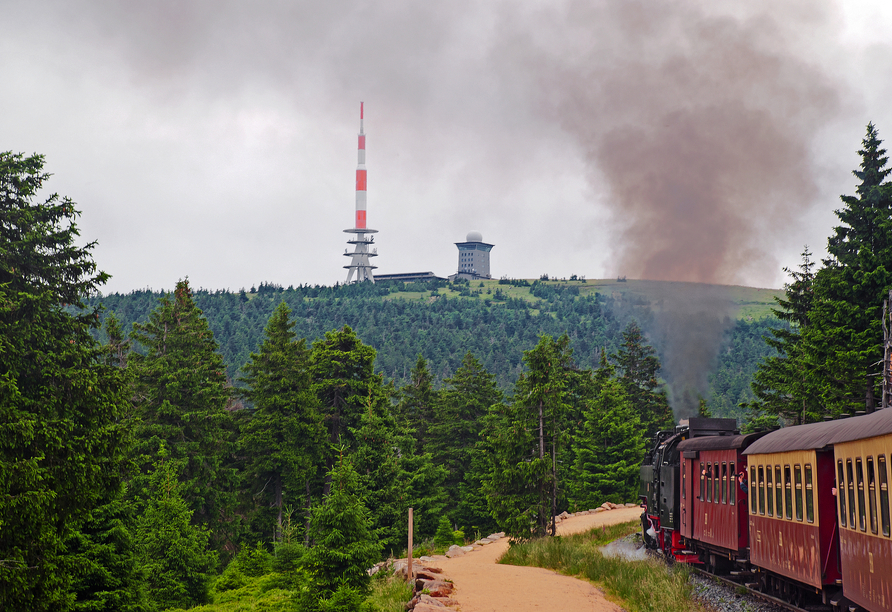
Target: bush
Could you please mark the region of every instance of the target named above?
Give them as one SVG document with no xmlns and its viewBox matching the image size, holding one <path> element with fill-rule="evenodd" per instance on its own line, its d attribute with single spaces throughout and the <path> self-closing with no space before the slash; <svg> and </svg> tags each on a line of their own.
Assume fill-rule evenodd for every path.
<svg viewBox="0 0 892 612">
<path fill-rule="evenodd" d="M 448 547 L 454 543 L 454 534 L 449 519 L 445 516 L 441 516 L 436 533 L 434 537 L 434 542 L 437 547 Z"/>
<path fill-rule="evenodd" d="M 234 562 L 244 575 L 248 577 L 257 577 L 265 575 L 271 571 L 272 557 L 261 542 L 257 542 L 256 548 L 244 547 L 238 554 Z"/>
</svg>

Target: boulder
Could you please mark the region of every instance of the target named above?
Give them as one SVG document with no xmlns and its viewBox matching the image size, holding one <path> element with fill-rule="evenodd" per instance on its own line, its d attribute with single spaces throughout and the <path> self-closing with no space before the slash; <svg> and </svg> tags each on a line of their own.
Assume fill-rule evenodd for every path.
<svg viewBox="0 0 892 612">
<path fill-rule="evenodd" d="M 447 597 L 435 597 L 425 594 L 421 594 L 419 598 L 419 605 L 429 605 L 438 607 L 441 609 L 452 605 L 456 605 L 455 601 Z"/>
<path fill-rule="evenodd" d="M 453 545 L 446 551 L 445 556 L 448 558 L 452 558 L 462 556 L 467 553 L 458 546 Z"/>
<path fill-rule="evenodd" d="M 427 590 L 429 595 L 436 598 L 448 597 L 454 589 L 453 583 L 440 580 L 416 580 L 415 587 L 416 592 Z"/>
<path fill-rule="evenodd" d="M 605 508 L 600 507 L 592 511 L 592 513 L 599 513 L 607 511 Z"/>
<path fill-rule="evenodd" d="M 628 508 L 635 507 L 640 507 L 640 504 L 636 503 L 628 503 L 624 504 L 624 507 Z"/>
</svg>

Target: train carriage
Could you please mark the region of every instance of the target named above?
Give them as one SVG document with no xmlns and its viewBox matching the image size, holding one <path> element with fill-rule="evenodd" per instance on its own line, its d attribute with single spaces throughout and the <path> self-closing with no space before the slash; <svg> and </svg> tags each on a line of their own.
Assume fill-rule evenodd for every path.
<svg viewBox="0 0 892 612">
<path fill-rule="evenodd" d="M 839 522 L 839 538 L 842 573 L 843 593 L 848 600 L 872 612 L 892 612 L 892 528 L 890 524 L 890 483 L 892 479 L 892 410 L 887 409 L 858 418 L 841 421 L 831 440 L 834 450 L 836 480 L 838 484 L 837 507 Z"/>
<path fill-rule="evenodd" d="M 725 560 L 747 559 L 748 536 L 746 494 L 741 494 L 736 475 L 746 467 L 746 460 L 741 453 L 766 433 L 762 432 L 748 435 L 729 435 L 692 438 L 680 443 L 678 448 L 681 455 L 680 531 L 689 548 L 693 549 L 706 564 L 714 568 Z"/>
<path fill-rule="evenodd" d="M 827 598 L 838 586 L 841 575 L 839 560 L 835 499 L 833 495 L 834 461 L 831 440 L 840 422 L 827 422 L 785 428 L 768 434 L 744 451 L 748 464 L 750 562 L 759 569 L 761 588 L 795 602 L 803 594 L 801 586 L 806 585 Z"/>
</svg>

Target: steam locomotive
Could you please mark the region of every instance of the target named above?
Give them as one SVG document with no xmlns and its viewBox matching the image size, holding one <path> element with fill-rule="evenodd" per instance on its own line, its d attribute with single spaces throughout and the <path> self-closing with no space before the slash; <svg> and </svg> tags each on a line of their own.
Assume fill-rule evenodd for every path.
<svg viewBox="0 0 892 612">
<path fill-rule="evenodd" d="M 642 531 L 646 546 L 661 551 L 670 562 L 695 564 L 715 574 L 726 574 L 749 586 L 798 606 L 821 603 L 847 611 L 892 612 L 892 534 L 890 530 L 890 491 L 892 455 L 892 408 L 866 415 L 745 435 L 739 433 L 734 419 L 692 418 L 672 430 L 658 433 L 641 466 Z"/>
</svg>

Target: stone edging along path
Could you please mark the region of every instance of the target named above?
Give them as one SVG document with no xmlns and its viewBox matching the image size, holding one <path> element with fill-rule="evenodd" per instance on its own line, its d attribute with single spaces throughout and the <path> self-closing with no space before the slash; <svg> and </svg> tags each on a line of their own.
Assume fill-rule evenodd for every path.
<svg viewBox="0 0 892 612">
<path fill-rule="evenodd" d="M 431 557 L 424 556 L 413 560 L 413 573 L 415 577 L 414 596 L 406 609 L 418 612 L 443 612 L 460 609 L 470 612 L 477 609 L 497 610 L 503 602 L 505 610 L 520 610 L 518 602 L 497 601 L 494 608 L 489 601 L 479 608 L 467 599 L 473 596 L 473 585 L 467 584 L 468 589 L 462 589 L 462 582 L 471 579 L 475 582 L 484 581 L 488 596 L 497 597 L 500 589 L 512 591 L 506 594 L 529 604 L 529 609 L 543 609 L 532 598 L 526 597 L 523 591 L 528 588 L 535 589 L 537 580 L 560 581 L 559 591 L 561 598 L 569 591 L 580 591 L 574 596 L 583 598 L 587 605 L 591 603 L 591 609 L 620 610 L 617 606 L 606 601 L 595 588 L 585 582 L 538 568 L 515 568 L 511 566 L 495 566 L 496 562 L 508 547 L 504 533 L 496 533 L 481 539 L 468 546 L 452 546 L 445 554 Z M 639 504 L 628 504 L 622 505 L 606 503 L 597 508 L 570 514 L 565 512 L 555 518 L 558 525 L 569 519 L 598 514 L 616 509 L 639 508 Z M 399 575 L 406 576 L 408 562 L 404 558 L 379 564 L 372 572 L 386 566 Z M 520 584 L 509 585 L 501 583 L 509 578 L 495 576 L 504 571 L 524 573 L 516 579 Z M 478 560 L 474 554 L 466 563 L 463 557 L 494 543 L 498 543 Z M 589 521 L 573 521 L 571 532 L 587 530 Z M 556 610 L 564 607 L 562 603 L 550 599 Z M 455 583 L 450 576 L 451 571 L 459 580 Z M 456 591 L 460 591 L 461 597 L 456 598 Z M 483 574 L 493 574 L 490 578 Z M 559 533 L 566 530 L 558 528 Z"/>
</svg>

